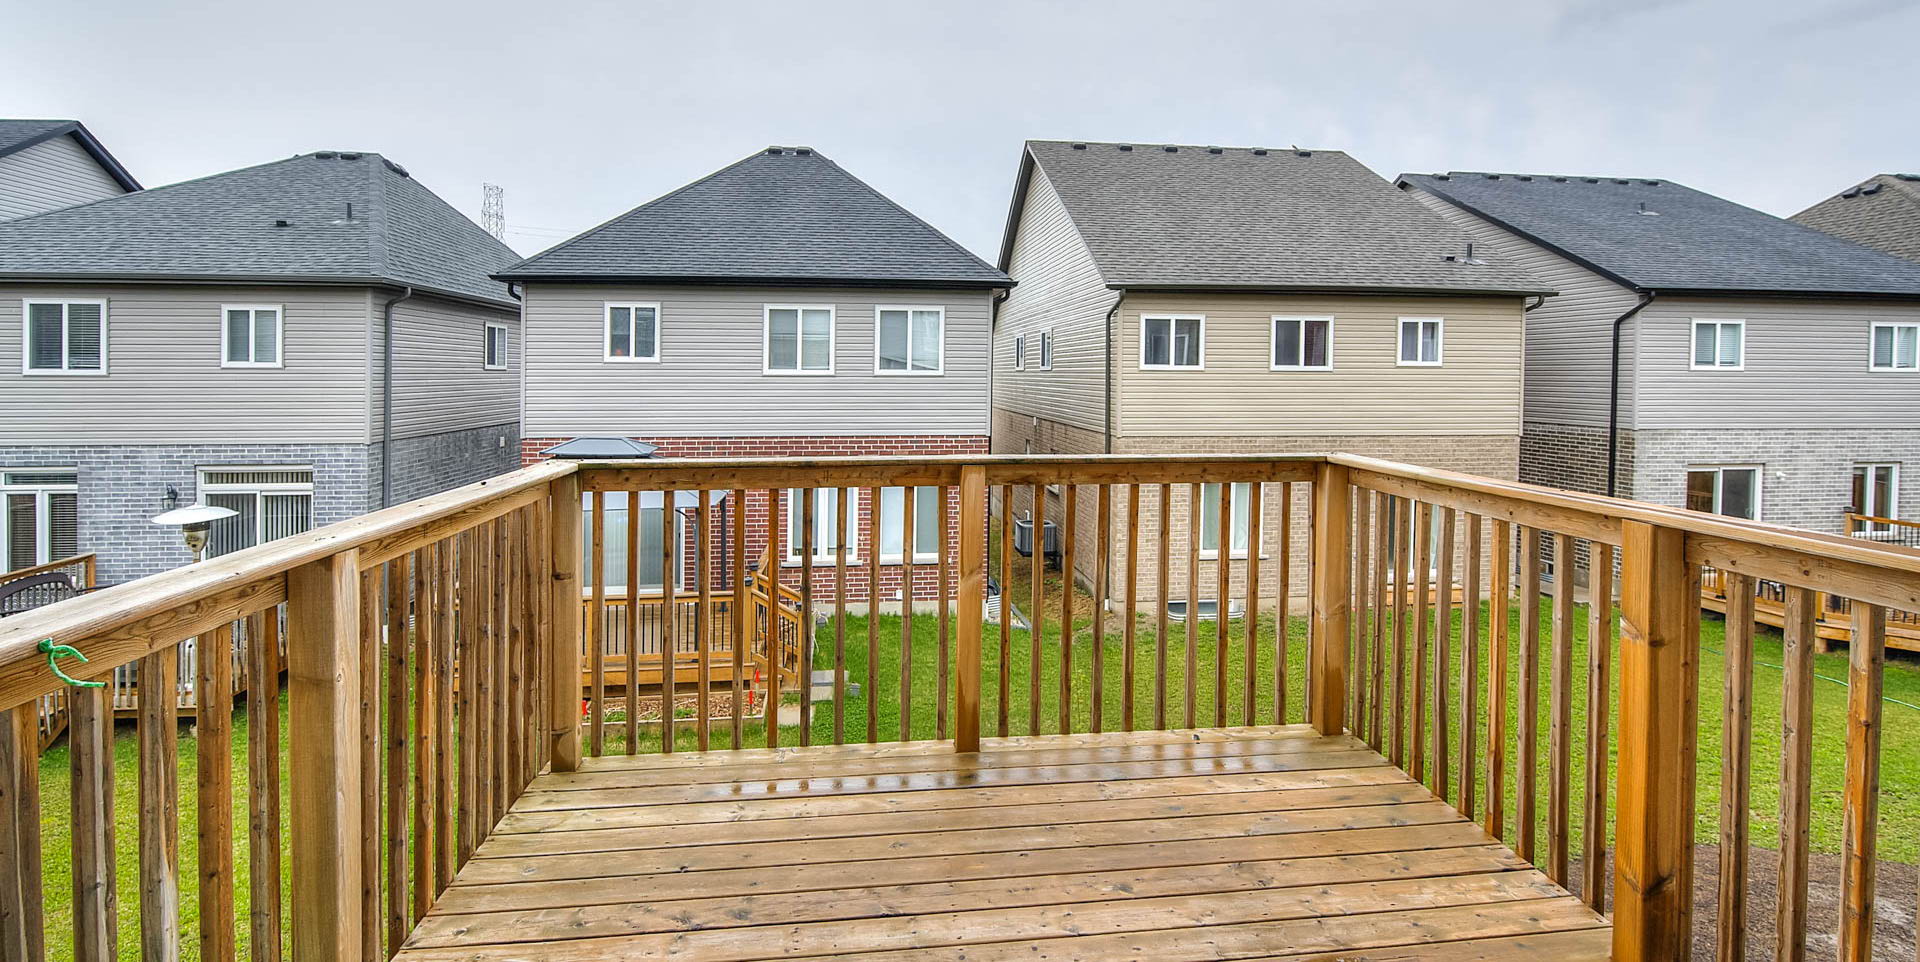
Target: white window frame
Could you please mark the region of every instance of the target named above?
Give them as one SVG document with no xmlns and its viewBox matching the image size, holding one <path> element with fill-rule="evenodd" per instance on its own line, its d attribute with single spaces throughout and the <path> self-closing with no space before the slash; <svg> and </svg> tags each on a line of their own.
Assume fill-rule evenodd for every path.
<svg viewBox="0 0 1920 962">
<path fill-rule="evenodd" d="M 787 488 L 784 494 L 785 529 L 780 536 L 784 539 L 782 565 L 788 567 L 800 567 L 803 562 L 800 540 L 796 535 L 801 522 L 799 496 L 800 488 Z M 859 520 L 863 488 L 849 487 L 847 491 L 848 518 L 846 527 L 848 544 L 844 546 L 847 565 L 859 564 L 861 557 L 858 548 L 862 529 Z M 828 487 L 812 488 L 815 493 L 815 521 L 818 525 L 836 505 L 836 489 Z M 815 568 L 837 564 L 836 552 L 816 536 L 813 557 Z M 833 529 L 828 525 L 829 536 Z"/>
<path fill-rule="evenodd" d="M 881 305 L 876 307 L 874 318 L 874 369 L 877 376 L 906 376 L 929 377 L 944 375 L 946 321 L 944 307 L 936 305 Z M 880 345 L 880 333 L 881 317 L 884 312 L 903 312 L 908 312 L 908 341 L 907 368 L 898 370 L 886 370 L 881 368 Z M 912 332 L 912 312 L 935 312 L 939 319 L 939 340 L 938 363 L 933 370 L 915 370 L 912 366 L 913 351 Z"/>
<path fill-rule="evenodd" d="M 1042 371 L 1049 371 L 1053 370 L 1054 348 L 1054 332 L 1051 327 L 1040 331 L 1040 336 L 1038 350 L 1038 369 Z"/>
<path fill-rule="evenodd" d="M 675 554 L 672 563 L 675 593 L 697 589 L 698 571 L 689 572 L 688 550 L 701 551 L 695 540 L 698 530 L 675 500 L 661 496 L 662 510 L 675 512 Z M 594 563 L 605 564 L 604 546 L 601 559 L 589 563 L 586 556 L 592 554 L 591 536 L 594 509 L 591 492 L 581 492 L 581 531 L 588 533 L 582 546 L 581 593 L 583 600 L 593 598 L 592 570 L 584 565 Z M 619 523 L 604 523 L 603 535 L 618 531 L 624 536 L 628 529 L 627 514 L 635 509 L 640 492 L 602 492 L 599 503 L 603 510 L 624 512 Z M 602 586 L 612 598 L 617 591 L 619 597 L 628 599 L 665 596 L 662 585 L 633 585 L 624 583 L 630 576 L 624 571 L 626 559 L 620 556 L 620 582 L 606 581 Z M 642 517 L 641 530 L 659 531 L 661 520 Z M 610 505 L 612 494 L 621 494 L 625 499 L 623 508 Z M 651 557 L 651 553 L 635 553 L 636 559 Z M 607 565 L 607 575 L 612 576 L 614 565 Z M 603 538 L 603 542 L 610 544 L 611 538 Z"/>
<path fill-rule="evenodd" d="M 1710 513 L 1722 516 L 1721 509 L 1724 485 L 1724 474 L 1728 471 L 1752 471 L 1754 477 L 1752 518 L 1742 520 L 1762 520 L 1763 513 L 1765 481 L 1764 476 L 1764 465 L 1752 463 L 1734 463 L 1730 464 L 1688 464 L 1683 474 L 1683 498 L 1685 494 L 1684 476 L 1694 473 L 1711 472 L 1715 474 L 1714 492 Z M 1723 515 L 1729 517 L 1739 516 Z"/>
<path fill-rule="evenodd" d="M 507 324 L 498 322 L 486 322 L 485 327 L 485 338 L 483 346 L 483 369 L 490 371 L 505 371 L 509 369 L 510 345 L 510 329 Z M 492 363 L 488 360 L 493 354 L 493 338 L 495 330 L 499 332 L 501 340 L 498 362 Z"/>
<path fill-rule="evenodd" d="M 1204 371 L 1206 366 L 1206 314 L 1144 314 L 1140 317 L 1139 340 L 1139 371 Z M 1191 365 L 1172 363 L 1175 356 L 1173 344 L 1174 324 L 1182 320 L 1198 321 L 1199 334 L 1198 363 Z M 1169 326 L 1169 364 L 1151 364 L 1147 362 L 1147 324 L 1153 321 L 1166 321 Z"/>
<path fill-rule="evenodd" d="M 317 504 L 315 497 L 314 469 L 312 465 L 281 464 L 277 465 L 216 464 L 198 466 L 196 470 L 196 489 L 203 504 L 208 494 L 252 494 L 255 499 L 255 528 L 253 546 L 269 543 L 264 539 L 266 518 L 263 501 L 266 495 L 305 495 L 309 498 L 308 507 L 310 530 Z M 232 472 L 307 472 L 310 480 L 303 482 L 226 484 L 207 481 L 209 474 Z"/>
<path fill-rule="evenodd" d="M 1013 337 L 1013 351 L 1012 366 L 1014 371 L 1026 371 L 1025 357 L 1027 336 L 1022 334 Z"/>
<path fill-rule="evenodd" d="M 1401 316 L 1395 329 L 1394 353 L 1398 367 L 1444 367 L 1445 345 L 1444 318 L 1427 316 Z M 1406 327 L 1411 324 L 1423 329 L 1426 324 L 1433 324 L 1436 330 L 1434 359 L 1427 360 L 1417 357 L 1413 360 L 1405 359 L 1403 352 L 1404 334 Z M 1415 345 L 1417 354 L 1421 344 L 1420 330 L 1416 329 Z"/>
<path fill-rule="evenodd" d="M 1273 315 L 1270 319 L 1270 341 L 1268 355 L 1271 371 L 1329 371 L 1334 369 L 1334 317 L 1330 315 Z M 1284 322 L 1298 324 L 1301 329 L 1299 358 L 1304 361 L 1306 340 L 1304 335 L 1305 325 L 1310 322 L 1324 322 L 1327 327 L 1326 347 L 1326 365 L 1309 365 L 1305 364 L 1283 365 L 1274 361 L 1278 344 L 1278 327 Z"/>
<path fill-rule="evenodd" d="M 837 358 L 837 311 L 832 304 L 764 304 L 763 309 L 763 374 L 771 376 L 834 376 Z M 796 310 L 796 367 L 792 369 L 776 369 L 771 366 L 771 313 L 776 310 Z M 824 369 L 809 369 L 804 367 L 804 311 L 823 310 L 828 313 L 828 366 Z"/>
<path fill-rule="evenodd" d="M 910 496 L 920 487 L 930 488 L 934 493 L 930 496 L 937 506 L 942 506 L 943 489 L 939 486 L 925 485 L 903 486 L 895 485 L 878 489 L 880 498 L 868 509 L 879 513 L 879 522 L 875 527 L 876 533 L 882 542 L 870 548 L 880 553 L 879 560 L 882 565 L 902 565 L 902 552 L 898 550 L 886 551 L 886 529 L 884 509 L 887 490 L 901 490 L 902 533 L 904 539 L 905 525 L 916 523 L 917 498 Z M 938 544 L 928 549 L 916 536 L 913 557 L 915 565 L 936 563 L 939 557 Z M 935 535 L 937 539 L 939 527 L 936 520 Z"/>
<path fill-rule="evenodd" d="M 1870 472 L 1882 468 L 1891 468 L 1891 504 L 1886 506 L 1884 511 L 1869 510 L 1866 504 L 1855 505 L 1859 513 L 1898 521 L 1902 467 L 1900 462 L 1879 461 L 1881 462 L 1857 462 L 1852 465 L 1849 475 L 1850 486 L 1853 473 L 1863 470 Z M 1873 487 L 1870 473 L 1866 489 L 1870 493 Z M 1885 531 L 1884 527 L 1875 529 Z"/>
<path fill-rule="evenodd" d="M 22 302 L 21 325 L 21 369 L 25 376 L 107 376 L 110 366 L 108 301 L 103 298 L 24 298 Z M 90 304 L 99 306 L 101 319 L 100 342 L 101 366 L 97 369 L 75 369 L 65 366 L 67 349 L 65 305 Z M 46 304 L 62 305 L 62 350 L 63 366 L 59 368 L 31 368 L 31 306 Z M 224 312 L 221 321 L 224 328 Z"/>
<path fill-rule="evenodd" d="M 1730 318 L 1694 318 L 1689 325 L 1687 347 L 1690 371 L 1743 371 L 1748 341 L 1745 331 L 1746 320 Z M 1718 364 L 1720 337 L 1720 330 L 1730 326 L 1740 329 L 1740 351 L 1738 363 L 1731 365 Z M 1715 326 L 1715 364 L 1699 364 L 1697 354 L 1697 335 L 1699 328 L 1706 325 Z"/>
<path fill-rule="evenodd" d="M 1898 365 L 1899 332 L 1903 329 L 1911 330 L 1916 343 L 1916 354 L 1920 355 L 1920 322 L 1873 322 L 1871 325 L 1868 346 L 1868 370 L 1875 373 L 1890 373 L 1909 374 L 1920 373 L 1920 363 L 1911 367 L 1902 367 Z M 1879 330 L 1884 328 L 1895 330 L 1894 337 L 1892 365 L 1882 366 L 1874 363 L 1874 344 Z M 1915 359 L 1920 362 L 1920 356 Z"/>
<path fill-rule="evenodd" d="M 1246 498 L 1242 497 L 1238 489 L 1239 484 L 1254 485 L 1262 482 L 1227 482 L 1225 490 L 1229 500 L 1229 530 L 1223 533 L 1226 544 L 1231 545 L 1233 529 L 1250 520 L 1248 515 L 1251 486 Z M 1250 550 L 1262 558 L 1266 557 L 1261 532 L 1249 530 L 1248 548 L 1230 549 L 1229 560 L 1248 559 Z M 1219 556 L 1219 546 L 1212 549 L 1201 547 L 1198 555 L 1200 560 L 1217 560 Z M 1202 495 L 1205 488 L 1219 483 L 1202 484 Z M 1202 507 L 1203 516 L 1213 514 Z M 1196 531 L 1194 537 L 1199 538 L 1202 532 Z"/>
<path fill-rule="evenodd" d="M 259 368 L 276 369 L 284 367 L 285 347 L 284 333 L 285 329 L 284 306 L 279 304 L 223 304 L 220 309 L 220 328 L 221 334 L 220 359 L 222 368 Z M 242 361 L 230 360 L 230 331 L 228 314 L 233 311 L 248 311 L 250 348 L 256 360 Z M 274 360 L 267 362 L 257 360 L 257 340 L 256 329 L 258 311 L 273 311 L 275 315 L 275 334 L 276 354 Z"/>
<path fill-rule="evenodd" d="M 663 338 L 661 305 L 657 302 L 604 302 L 601 328 L 603 337 L 603 363 L 659 363 L 661 354 L 661 343 Z M 653 351 L 650 355 L 615 356 L 611 352 L 611 310 L 624 308 L 629 310 L 628 324 L 629 344 L 633 345 L 635 338 L 635 324 L 632 313 L 633 309 L 651 309 L 654 313 L 654 328 Z"/>
<path fill-rule="evenodd" d="M 12 495 L 32 495 L 35 499 L 35 564 L 45 564 L 58 559 L 51 557 L 52 524 L 49 495 L 70 493 L 76 496 L 76 516 L 78 509 L 77 467 L 62 466 L 22 467 L 0 470 L 0 546 L 11 545 L 10 516 L 6 503 Z M 52 474 L 71 473 L 76 477 L 73 483 L 50 483 L 46 482 L 12 483 L 7 480 L 14 473 L 27 474 Z M 6 570 L 4 555 L 0 555 L 0 573 Z"/>
</svg>

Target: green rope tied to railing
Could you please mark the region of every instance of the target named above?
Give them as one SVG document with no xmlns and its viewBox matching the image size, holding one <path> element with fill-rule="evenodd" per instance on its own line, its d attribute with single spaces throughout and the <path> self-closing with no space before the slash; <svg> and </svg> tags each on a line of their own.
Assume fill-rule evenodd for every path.
<svg viewBox="0 0 1920 962">
<path fill-rule="evenodd" d="M 83 663 L 89 661 L 85 655 L 72 646 L 55 644 L 52 638 L 45 638 L 38 643 L 37 650 L 47 655 L 48 667 L 55 675 L 70 686 L 84 688 L 101 688 L 106 686 L 104 682 L 80 680 L 71 676 L 60 667 L 58 659 L 70 657 L 76 658 Z"/>
</svg>

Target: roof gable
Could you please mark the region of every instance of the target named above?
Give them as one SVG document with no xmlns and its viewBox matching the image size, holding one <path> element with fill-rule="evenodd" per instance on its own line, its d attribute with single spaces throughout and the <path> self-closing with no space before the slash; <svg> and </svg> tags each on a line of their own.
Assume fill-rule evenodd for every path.
<svg viewBox="0 0 1920 962">
<path fill-rule="evenodd" d="M 1792 216 L 1794 222 L 1912 261 L 1920 261 L 1920 174 L 1880 174 Z"/>
<path fill-rule="evenodd" d="M 913 284 L 1000 287 L 1010 283 L 1006 276 L 811 148 L 770 147 L 643 205 L 501 272 L 501 278 L 528 279 L 814 282 Z"/>
<path fill-rule="evenodd" d="M 1401 179 L 1627 285 L 1644 290 L 1700 292 L 1920 296 L 1920 266 L 1670 181 L 1656 179 L 1454 172 L 1447 174 L 1408 174 Z"/>
<path fill-rule="evenodd" d="M 1003 265 L 1018 225 L 1030 169 L 1039 169 L 1061 198 L 1108 285 L 1118 289 L 1271 289 L 1396 292 L 1534 294 L 1551 290 L 1520 267 L 1481 256 L 1470 263 L 1464 257 L 1470 238 L 1342 152 L 1046 141 L 1029 141 L 1003 247 Z"/>
<path fill-rule="evenodd" d="M 322 151 L 0 223 L 0 277 L 71 278 L 143 277 L 181 279 L 383 283 L 404 285 L 442 294 L 512 305 L 506 286 L 488 275 L 518 258 L 516 254 L 380 155 L 360 152 Z"/>
<path fill-rule="evenodd" d="M 60 136 L 72 136 L 103 170 L 126 191 L 139 191 L 142 187 L 132 176 L 80 122 L 69 120 L 0 119 L 0 158 L 15 153 Z"/>
</svg>

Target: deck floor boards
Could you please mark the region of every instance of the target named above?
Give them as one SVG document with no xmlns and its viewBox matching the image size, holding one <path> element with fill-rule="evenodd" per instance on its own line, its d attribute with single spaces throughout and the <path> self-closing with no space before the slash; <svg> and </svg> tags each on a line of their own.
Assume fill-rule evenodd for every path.
<svg viewBox="0 0 1920 962">
<path fill-rule="evenodd" d="M 398 958 L 408 962 L 687 959 L 709 961 L 835 956 L 860 959 L 1297 959 L 1582 960 L 1607 958 L 1609 934 L 1604 920 L 1358 741 L 1291 727 L 988 739 L 977 756 L 957 755 L 946 742 L 587 759 L 580 773 L 539 777 L 414 931 Z"/>
</svg>

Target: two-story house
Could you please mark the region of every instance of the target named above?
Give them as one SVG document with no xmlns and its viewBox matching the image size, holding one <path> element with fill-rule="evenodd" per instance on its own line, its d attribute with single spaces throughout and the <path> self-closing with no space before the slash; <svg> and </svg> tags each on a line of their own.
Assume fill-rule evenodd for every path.
<svg viewBox="0 0 1920 962">
<path fill-rule="evenodd" d="M 1011 284 L 1005 275 L 809 147 L 769 147 L 496 274 L 524 289 L 527 337 L 523 453 L 531 461 L 559 442 L 582 437 L 626 438 L 657 446 L 659 456 L 803 456 L 982 453 L 989 447 L 989 324 L 993 297 Z M 849 491 L 847 597 L 862 602 L 868 597 L 871 501 L 866 491 Z M 879 524 L 882 595 L 896 594 L 904 541 L 904 491 L 881 490 Z M 829 590 L 836 553 L 838 493 L 820 488 L 815 495 L 813 547 L 822 590 Z M 629 522 L 626 496 L 613 492 L 604 505 L 609 588 L 624 591 Z M 641 499 L 639 593 L 661 590 L 660 498 Z M 923 488 L 914 499 L 912 542 L 916 559 L 933 560 L 938 528 L 935 491 Z M 801 565 L 798 494 L 785 493 L 781 561 L 788 572 Z M 717 549 L 730 511 L 765 512 L 765 492 L 751 492 L 744 505 L 718 504 L 709 543 Z M 915 597 L 936 598 L 937 585 L 916 582 Z M 696 536 L 686 527 L 676 543 L 693 544 Z M 765 545 L 750 545 L 756 561 Z"/>
<path fill-rule="evenodd" d="M 11 219 L 140 191 L 141 186 L 82 123 L 70 120 L 0 119 L 0 222 Z"/>
<path fill-rule="evenodd" d="M 187 561 L 179 533 L 148 522 L 171 506 L 203 501 L 240 512 L 216 526 L 209 551 L 218 554 L 512 469 L 518 452 L 518 308 L 508 286 L 487 276 L 518 256 L 378 153 L 323 151 L 0 223 L 0 482 L 0 540 L 9 569 L 88 551 L 98 552 L 101 579 L 117 583 Z"/>
<path fill-rule="evenodd" d="M 1019 283 L 1000 306 L 995 325 L 994 446 L 1001 453 L 1358 452 L 1511 479 L 1517 473 L 1521 424 L 1522 346 L 1527 301 L 1552 289 L 1510 263 L 1470 256 L 1469 237 L 1340 151 L 1034 141 L 1023 148 L 999 263 Z M 1277 537 L 1280 512 L 1267 509 L 1258 538 L 1247 531 L 1246 489 L 1232 491 L 1230 558 Z M 1092 498 L 1080 498 L 1075 560 L 1084 579 L 1094 571 Z M 1201 529 L 1203 563 L 1218 558 L 1220 535 L 1212 521 Z M 1152 532 L 1158 504 L 1148 504 L 1140 530 Z M 1126 535 L 1117 530 L 1109 541 L 1117 559 Z M 1209 485 L 1201 498 L 1215 506 L 1221 494 Z M 1058 493 L 1044 516 L 1061 518 Z M 1174 490 L 1178 512 L 1188 494 Z"/>
<path fill-rule="evenodd" d="M 1877 174 L 1790 217 L 1795 222 L 1912 261 L 1920 261 L 1920 173 Z"/>
<path fill-rule="evenodd" d="M 1662 179 L 1459 173 L 1401 176 L 1403 189 L 1475 236 L 1488 256 L 1523 265 L 1561 292 L 1529 315 L 1522 480 L 1836 532 L 1850 510 L 1883 517 L 1911 516 L 1920 504 L 1905 476 L 1920 457 L 1920 265 Z"/>
</svg>

